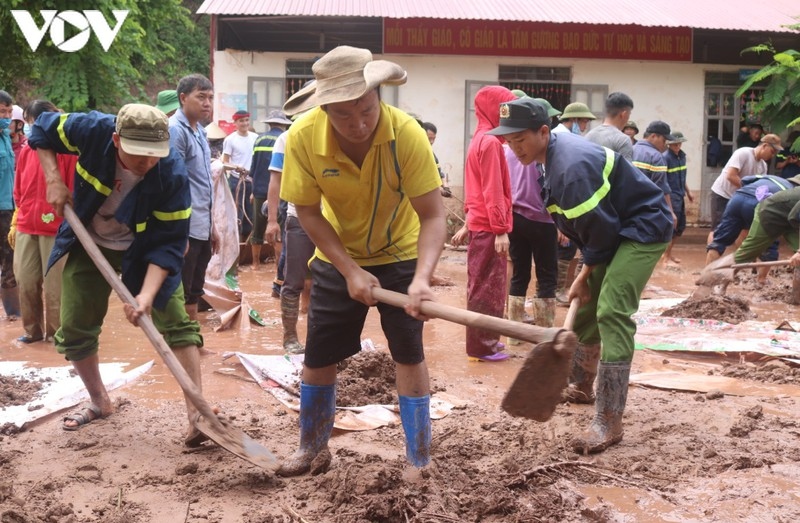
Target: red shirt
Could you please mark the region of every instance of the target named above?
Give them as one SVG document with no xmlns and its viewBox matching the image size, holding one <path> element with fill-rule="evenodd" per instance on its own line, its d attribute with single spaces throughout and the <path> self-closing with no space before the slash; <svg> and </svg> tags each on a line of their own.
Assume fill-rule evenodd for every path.
<svg viewBox="0 0 800 523">
<path fill-rule="evenodd" d="M 513 222 L 512 213 L 511 187 L 508 167 L 501 139 L 485 133 L 499 125 L 499 108 L 501 103 L 515 100 L 516 96 L 507 89 L 500 86 L 488 86 L 480 89 L 475 98 L 475 113 L 478 121 L 476 131 L 470 143 L 465 170 L 465 207 L 468 230 L 474 232 L 483 231 L 501 235 L 511 231 Z"/>
<path fill-rule="evenodd" d="M 13 195 L 14 201 L 17 208 L 17 232 L 34 235 L 55 236 L 63 218 L 56 215 L 54 209 L 46 200 L 46 186 L 45 176 L 36 152 L 26 143 L 21 149 L 17 158 Z M 75 169 L 79 157 L 72 155 L 58 154 L 57 159 L 62 178 L 72 192 Z"/>
</svg>

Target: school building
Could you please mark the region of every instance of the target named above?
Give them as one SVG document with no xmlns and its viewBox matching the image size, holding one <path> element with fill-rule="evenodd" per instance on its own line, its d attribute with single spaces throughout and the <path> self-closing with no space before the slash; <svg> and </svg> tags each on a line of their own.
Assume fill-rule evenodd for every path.
<svg viewBox="0 0 800 523">
<path fill-rule="evenodd" d="M 702 198 L 688 209 L 690 223 L 708 222 L 708 189 L 734 147 L 740 125 L 759 116 L 751 110 L 764 88 L 756 88 L 738 98 L 734 94 L 746 76 L 771 61 L 771 53 L 741 53 L 747 48 L 771 41 L 777 50 L 800 49 L 800 31 L 789 27 L 800 22 L 800 3 L 796 0 L 771 0 L 760 5 L 749 0 L 673 0 L 663 3 L 634 0 L 527 0 L 390 0 L 270 0 L 206 0 L 197 12 L 211 16 L 212 79 L 215 86 L 215 120 L 225 123 L 238 108 L 250 110 L 257 132 L 265 129 L 261 121 L 311 78 L 313 61 L 340 44 L 368 48 L 376 57 L 397 62 L 409 72 L 407 85 L 381 88 L 383 100 L 436 125 L 439 131 L 434 147 L 455 195 L 462 195 L 464 158 L 475 124 L 472 99 L 482 85 L 498 84 L 549 100 L 559 110 L 574 100 L 586 103 L 601 121 L 607 93 L 621 90 L 634 98 L 633 117 L 642 133 L 649 122 L 662 119 L 689 138 L 683 147 L 687 154 L 688 186 Z M 724 149 L 717 164 L 705 161 L 708 142 L 718 138 Z M 768 129 L 764 129 L 786 136 L 785 129 Z"/>
</svg>

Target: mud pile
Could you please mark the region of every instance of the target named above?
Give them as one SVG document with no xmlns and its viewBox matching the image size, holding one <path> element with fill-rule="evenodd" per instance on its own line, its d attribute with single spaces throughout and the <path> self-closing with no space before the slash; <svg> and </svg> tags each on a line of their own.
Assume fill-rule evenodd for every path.
<svg viewBox="0 0 800 523">
<path fill-rule="evenodd" d="M 371 404 L 397 404 L 395 381 L 395 364 L 388 353 L 371 350 L 364 350 L 340 363 L 337 379 L 337 406 L 361 406 Z"/>
<path fill-rule="evenodd" d="M 44 381 L 39 379 L 8 376 L 4 376 L 0 375 L 0 408 L 19 405 L 23 405 L 34 399 L 43 386 Z"/>
<path fill-rule="evenodd" d="M 688 299 L 662 312 L 660 316 L 699 319 L 711 319 L 718 320 L 733 324 L 737 324 L 755 317 L 751 310 L 748 302 L 739 297 L 712 295 L 705 298 L 697 300 Z"/>
</svg>

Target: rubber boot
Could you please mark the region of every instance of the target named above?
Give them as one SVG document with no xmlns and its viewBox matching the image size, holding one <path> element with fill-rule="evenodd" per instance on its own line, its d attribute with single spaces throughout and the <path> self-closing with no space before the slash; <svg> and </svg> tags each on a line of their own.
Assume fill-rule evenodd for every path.
<svg viewBox="0 0 800 523">
<path fill-rule="evenodd" d="M 419 397 L 411 397 L 399 395 L 400 416 L 406 439 L 406 457 L 414 467 L 421 468 L 427 465 L 430 461 L 431 433 L 430 406 L 430 395 Z"/>
<path fill-rule="evenodd" d="M 591 404 L 595 403 L 594 384 L 595 378 L 597 374 L 597 368 L 601 353 L 601 344 L 585 344 L 579 343 L 573 356 L 569 384 L 563 395 L 564 399 L 569 403 Z"/>
<path fill-rule="evenodd" d="M 281 316 L 283 328 L 283 346 L 285 351 L 290 354 L 300 354 L 304 353 L 304 346 L 299 342 L 297 334 L 297 326 L 299 310 L 299 296 L 289 296 L 281 294 Z"/>
<path fill-rule="evenodd" d="M 17 287 L 5 288 L 0 289 L 0 296 L 6 315 L 9 320 L 14 320 L 20 317 L 21 315 L 18 286 Z"/>
<path fill-rule="evenodd" d="M 557 287 L 556 285 L 557 293 L 556 298 L 558 305 L 569 305 L 566 292 L 566 281 L 569 267 L 571 260 L 564 260 L 558 259 Z"/>
<path fill-rule="evenodd" d="M 508 295 L 508 319 L 517 322 L 523 322 L 524 316 L 525 296 L 516 296 Z M 520 340 L 509 337 L 508 340 L 508 345 L 518 345 L 522 343 Z"/>
<path fill-rule="evenodd" d="M 546 327 L 553 327 L 554 321 L 556 302 L 556 298 L 537 298 L 533 300 L 534 314 L 534 321 L 537 326 Z"/>
<path fill-rule="evenodd" d="M 600 452 L 617 443 L 623 439 L 623 432 L 622 419 L 626 404 L 631 365 L 630 362 L 615 362 L 611 363 L 601 362 L 598 370 L 597 389 L 596 414 L 588 430 L 583 435 L 570 442 L 575 453 L 584 454 Z"/>
<path fill-rule="evenodd" d="M 289 477 L 303 474 L 314 468 L 314 472 L 324 472 L 330 464 L 331 456 L 328 450 L 328 442 L 331 435 L 334 423 L 335 407 L 335 384 L 318 386 L 301 383 L 300 390 L 300 447 L 293 456 L 286 460 L 275 474 L 282 476 Z"/>
</svg>

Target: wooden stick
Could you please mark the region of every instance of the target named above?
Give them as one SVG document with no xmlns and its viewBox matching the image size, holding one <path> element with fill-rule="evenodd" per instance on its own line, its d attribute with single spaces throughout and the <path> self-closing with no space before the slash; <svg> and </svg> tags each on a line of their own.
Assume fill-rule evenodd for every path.
<svg viewBox="0 0 800 523">
<path fill-rule="evenodd" d="M 493 332 L 513 338 L 536 343 L 553 341 L 558 333 L 564 329 L 556 328 L 547 328 L 526 324 L 462 309 L 431 301 L 422 301 L 420 308 L 421 313 L 429 317 L 442 319 L 463 325 Z M 407 295 L 377 287 L 373 287 L 372 292 L 373 298 L 378 301 L 401 308 L 405 307 L 409 300 Z"/>
</svg>

